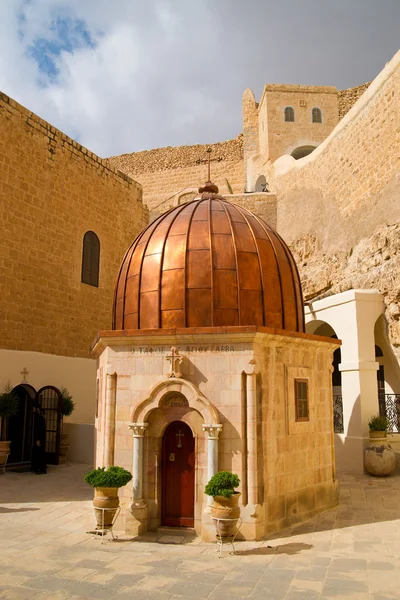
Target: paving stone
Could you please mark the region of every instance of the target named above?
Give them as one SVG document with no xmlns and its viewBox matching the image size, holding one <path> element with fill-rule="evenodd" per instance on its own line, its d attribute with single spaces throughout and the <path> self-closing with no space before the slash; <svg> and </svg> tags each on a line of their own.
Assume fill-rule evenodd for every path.
<svg viewBox="0 0 400 600">
<path fill-rule="evenodd" d="M 215 588 L 215 586 L 210 584 L 206 584 L 196 583 L 196 586 L 189 583 L 179 582 L 174 584 L 171 588 L 169 588 L 168 592 L 175 595 L 182 595 L 187 597 L 198 598 L 207 598 Z"/>
</svg>

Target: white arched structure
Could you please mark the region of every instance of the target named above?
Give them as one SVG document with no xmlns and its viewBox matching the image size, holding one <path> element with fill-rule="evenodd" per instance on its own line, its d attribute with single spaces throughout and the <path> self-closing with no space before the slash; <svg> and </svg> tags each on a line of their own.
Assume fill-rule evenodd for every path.
<svg viewBox="0 0 400 600">
<path fill-rule="evenodd" d="M 363 473 L 363 451 L 368 439 L 368 423 L 370 416 L 379 412 L 377 384 L 377 371 L 379 366 L 375 359 L 375 342 L 374 329 L 377 319 L 382 315 L 384 308 L 382 295 L 376 290 L 351 290 L 314 302 L 307 303 L 305 312 L 307 333 L 318 333 L 323 321 L 330 325 L 342 342 L 340 371 L 342 378 L 343 416 L 344 434 L 336 434 L 335 448 L 337 465 L 339 469 Z"/>
</svg>

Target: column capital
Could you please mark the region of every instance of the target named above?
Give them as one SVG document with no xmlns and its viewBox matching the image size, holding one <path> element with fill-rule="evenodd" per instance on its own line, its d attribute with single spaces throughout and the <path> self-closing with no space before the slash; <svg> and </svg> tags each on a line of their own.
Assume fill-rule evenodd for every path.
<svg viewBox="0 0 400 600">
<path fill-rule="evenodd" d="M 132 432 L 133 437 L 137 437 L 141 438 L 144 437 L 146 429 L 148 428 L 148 423 L 130 423 L 129 426 Z"/>
<path fill-rule="evenodd" d="M 208 438 L 211 439 L 218 439 L 219 435 L 223 428 L 223 424 L 203 424 L 202 427 L 203 431 L 208 433 Z"/>
</svg>

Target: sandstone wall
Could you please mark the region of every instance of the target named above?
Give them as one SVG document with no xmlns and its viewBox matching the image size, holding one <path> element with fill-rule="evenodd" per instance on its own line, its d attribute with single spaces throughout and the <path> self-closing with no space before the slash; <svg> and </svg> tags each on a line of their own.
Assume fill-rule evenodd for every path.
<svg viewBox="0 0 400 600">
<path fill-rule="evenodd" d="M 284 154 L 290 154 L 297 148 L 303 146 L 316 146 L 326 139 L 338 122 L 338 99 L 335 87 L 321 86 L 278 85 L 273 84 L 265 86 L 259 109 L 259 128 L 260 150 L 266 152 L 269 159 L 273 161 Z M 295 122 L 284 122 L 284 109 L 288 106 L 292 107 L 295 114 Z M 322 115 L 322 123 L 312 123 L 312 108 L 320 108 Z"/>
<path fill-rule="evenodd" d="M 135 236 L 147 223 L 148 215 L 142 203 L 140 185 L 5 95 L 0 93 L 0 220 L 1 224 L 0 249 L 0 347 L 13 350 L 30 350 L 68 356 L 87 357 L 89 346 L 98 329 L 110 328 L 114 282 L 123 255 Z M 99 288 L 81 283 L 82 240 L 87 230 L 92 230 L 99 236 L 101 247 Z"/>
<path fill-rule="evenodd" d="M 367 83 L 354 87 L 338 91 L 338 101 L 339 119 L 342 119 L 357 101 L 366 90 L 369 86 L 371 82 L 367 82 Z"/>
<path fill-rule="evenodd" d="M 211 160 L 211 178 L 219 186 L 221 194 L 229 194 L 231 189 L 236 194 L 244 191 L 244 172 L 242 135 L 237 138 L 218 144 L 170 147 L 122 155 L 109 158 L 110 164 L 136 180 L 143 186 L 143 201 L 156 214 L 163 212 L 175 204 L 178 196 L 193 188 L 197 189 L 207 178 L 207 149 L 212 147 Z"/>
<path fill-rule="evenodd" d="M 278 231 L 294 250 L 300 268 L 306 299 L 334 293 L 356 287 L 376 288 L 385 295 L 391 343 L 400 347 L 399 309 L 400 293 L 400 242 L 398 226 L 400 219 L 400 182 L 399 178 L 400 158 L 400 112 L 397 107 L 400 93 L 400 51 L 370 86 L 366 94 L 358 101 L 330 135 L 310 156 L 286 165 L 279 176 L 278 162 L 273 166 L 269 163 L 263 166 L 271 190 L 278 195 Z"/>
</svg>

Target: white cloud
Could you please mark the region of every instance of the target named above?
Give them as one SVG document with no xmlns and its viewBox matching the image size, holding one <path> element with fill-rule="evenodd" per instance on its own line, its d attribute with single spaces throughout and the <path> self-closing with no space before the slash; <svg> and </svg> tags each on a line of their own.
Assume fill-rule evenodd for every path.
<svg viewBox="0 0 400 600">
<path fill-rule="evenodd" d="M 327 18 L 327 12 L 317 0 L 297 0 L 291 12 L 283 14 L 279 0 L 201 0 L 196 3 L 186 0 L 99 0 L 3 0 L 0 5 L 0 89 L 102 156 L 154 147 L 221 140 L 236 136 L 241 130 L 241 92 L 250 86 L 259 94 L 265 82 L 340 84 L 341 68 L 350 81 L 343 86 L 361 83 L 376 73 L 396 50 L 397 36 L 394 14 L 386 14 L 378 6 L 375 12 L 371 0 L 351 0 L 356 7 L 369 5 L 371 26 L 379 32 L 386 20 L 388 25 L 381 37 L 381 54 L 369 52 L 370 34 L 365 19 L 355 39 L 353 34 L 359 19 L 357 10 L 346 7 L 347 22 Z M 51 57 L 58 73 L 51 78 L 38 68 L 38 53 L 58 47 L 58 52 Z M 346 58 L 351 53 L 357 60 L 359 72 L 352 74 Z M 299 21 L 304 5 L 308 5 L 310 22 Z M 397 0 L 386 0 L 392 11 L 396 13 Z M 335 0 L 330 8 L 333 15 L 342 0 Z M 31 48 L 39 49 L 34 60 Z M 73 24 L 65 34 L 65 23 Z M 301 23 L 301 36 L 295 34 Z"/>
</svg>

